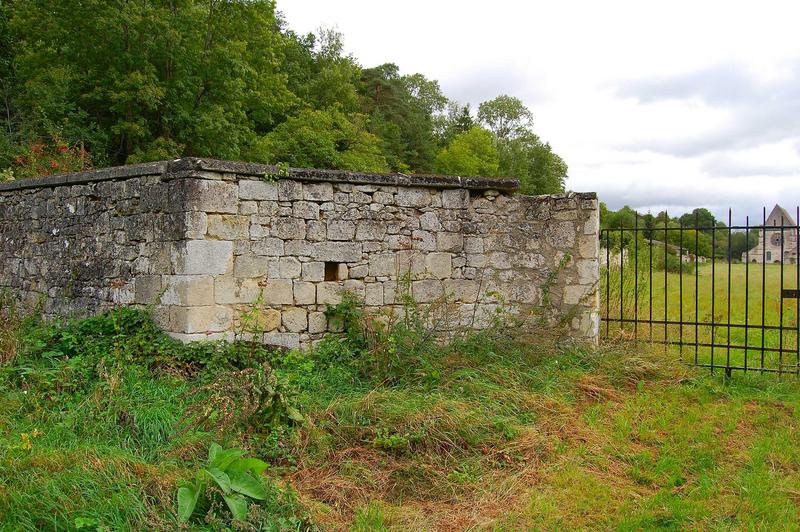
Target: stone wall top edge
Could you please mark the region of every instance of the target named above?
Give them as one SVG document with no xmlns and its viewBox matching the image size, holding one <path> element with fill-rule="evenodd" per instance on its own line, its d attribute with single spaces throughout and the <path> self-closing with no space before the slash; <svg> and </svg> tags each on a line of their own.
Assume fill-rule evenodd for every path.
<svg viewBox="0 0 800 532">
<path fill-rule="evenodd" d="M 258 179 L 269 173 L 279 174 L 282 169 L 273 165 L 188 157 L 171 161 L 160 161 L 133 165 L 112 167 L 71 173 L 0 182 L 0 193 L 26 189 L 76 185 L 102 181 L 127 179 L 149 175 L 160 175 L 167 179 L 175 179 L 185 177 L 207 178 L 206 172 L 235 174 L 241 178 Z M 504 178 L 470 177 L 392 173 L 388 174 L 300 168 L 288 168 L 288 175 L 281 178 L 304 181 L 333 182 L 373 185 L 429 187 L 430 188 L 460 188 L 480 190 L 491 189 L 512 192 L 518 190 L 520 184 L 516 179 Z"/>
<path fill-rule="evenodd" d="M 519 181 L 511 178 L 487 177 L 468 177 L 422 174 L 381 173 L 356 172 L 339 170 L 302 168 L 288 168 L 287 174 L 281 178 L 305 181 L 334 182 L 371 185 L 408 186 L 439 188 L 492 189 L 507 191 L 516 191 L 519 187 Z M 260 178 L 269 173 L 279 174 L 282 170 L 275 165 L 197 158 L 184 158 L 170 165 L 170 172 L 176 176 L 189 175 L 194 171 L 201 171 L 237 174 L 242 177 Z"/>
<path fill-rule="evenodd" d="M 102 181 L 126 179 L 151 175 L 162 175 L 167 169 L 169 162 L 165 161 L 157 161 L 148 163 L 104 168 L 100 169 L 38 177 L 2 182 L 0 182 L 0 193 L 26 189 L 76 185 Z"/>
</svg>

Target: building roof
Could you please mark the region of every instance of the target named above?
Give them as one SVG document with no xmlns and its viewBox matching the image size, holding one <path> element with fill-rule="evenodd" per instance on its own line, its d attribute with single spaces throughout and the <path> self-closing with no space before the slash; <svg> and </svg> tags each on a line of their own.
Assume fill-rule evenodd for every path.
<svg viewBox="0 0 800 532">
<path fill-rule="evenodd" d="M 795 221 L 789 213 L 784 208 L 777 204 L 776 204 L 767 218 L 766 225 L 785 225 L 783 226 L 792 225 L 796 225 Z"/>
</svg>

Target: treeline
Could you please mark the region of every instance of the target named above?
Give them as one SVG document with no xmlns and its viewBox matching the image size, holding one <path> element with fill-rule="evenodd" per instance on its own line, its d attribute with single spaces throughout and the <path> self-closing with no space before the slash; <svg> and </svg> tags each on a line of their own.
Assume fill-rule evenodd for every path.
<svg viewBox="0 0 800 532">
<path fill-rule="evenodd" d="M 477 112 L 446 97 L 437 82 L 419 74 L 402 74 L 394 63 L 366 69 L 343 51 L 342 35 L 329 29 L 302 36 L 289 28 L 271 0 L 129 0 L 121 3 L 104 0 L 0 0 L 0 170 L 6 178 L 70 171 L 91 167 L 191 156 L 199 156 L 314 167 L 383 172 L 389 171 L 518 177 L 524 193 L 549 193 L 563 190 L 568 165 L 532 132 L 532 115 L 519 99 L 504 95 L 480 104 Z"/>
<path fill-rule="evenodd" d="M 698 208 L 679 217 L 670 217 L 663 211 L 655 215 L 649 213 L 641 214 L 626 205 L 617 211 L 610 211 L 605 204 L 601 202 L 600 207 L 601 229 L 608 229 L 607 238 L 610 249 L 619 249 L 621 244 L 628 249 L 633 244 L 634 232 L 617 232 L 612 229 L 628 229 L 639 228 L 640 245 L 649 246 L 649 240 L 657 243 L 664 242 L 677 247 L 682 246 L 687 252 L 708 258 L 713 256 L 724 258 L 730 256 L 733 261 L 741 260 L 742 253 L 757 246 L 759 237 L 757 230 L 746 231 L 734 230 L 730 232 L 730 248 L 728 244 L 728 226 L 715 218 L 711 212 L 704 208 Z M 669 229 L 684 228 L 684 231 L 664 230 L 665 226 Z M 667 249 L 672 254 L 677 254 L 677 249 Z M 600 245 L 606 246 L 605 234 Z"/>
</svg>

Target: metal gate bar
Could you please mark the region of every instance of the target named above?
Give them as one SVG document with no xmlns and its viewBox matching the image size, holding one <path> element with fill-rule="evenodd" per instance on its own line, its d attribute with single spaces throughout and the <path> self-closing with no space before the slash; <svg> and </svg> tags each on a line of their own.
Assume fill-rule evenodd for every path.
<svg viewBox="0 0 800 532">
<path fill-rule="evenodd" d="M 642 340 L 664 345 L 665 350 L 676 346 L 681 358 L 685 361 L 685 348 L 693 348 L 694 353 L 687 362 L 697 366 L 724 370 L 728 374 L 733 370 L 800 374 L 800 225 L 796 222 L 789 225 L 782 215 L 779 223 L 767 226 L 767 212 L 763 208 L 761 225 L 751 226 L 748 215 L 744 226 L 733 226 L 732 211 L 728 210 L 727 227 L 700 227 L 698 211 L 694 217 L 694 228 L 682 222 L 676 227 L 670 227 L 670 217 L 665 213 L 663 228 L 654 223 L 649 227 L 640 226 L 638 212 L 634 219 L 633 227 L 606 228 L 601 230 L 600 241 L 605 244 L 604 301 L 604 338 L 613 338 L 615 333 L 625 339 Z M 758 232 L 761 249 L 761 322 L 755 324 L 750 320 L 751 306 L 751 251 L 749 235 L 754 231 Z M 711 245 L 710 316 L 700 317 L 700 233 L 710 234 Z M 767 261 L 768 239 L 773 238 L 777 232 L 780 236 L 778 291 L 767 298 Z M 663 254 L 663 316 L 654 316 L 654 276 L 657 267 L 654 263 L 654 243 L 661 234 Z M 724 302 L 725 319 L 717 315 L 717 255 L 717 244 L 726 245 L 727 265 Z M 733 283 L 733 231 L 745 231 L 746 243 L 744 254 L 744 283 Z M 785 267 L 787 251 L 785 236 L 787 232 L 794 237 L 795 290 L 785 290 Z M 692 307 L 684 286 L 684 270 L 692 261 L 694 266 L 694 311 L 687 317 L 684 306 Z M 744 284 L 744 321 L 740 323 L 733 321 L 734 293 Z M 794 300 L 794 323 L 785 324 L 785 299 Z M 766 306 L 776 298 L 780 309 L 770 313 L 778 322 L 767 324 Z M 612 285 L 619 282 L 618 312 L 612 313 Z M 686 248 L 685 234 L 686 230 L 694 230 L 694 254 Z M 632 283 L 633 313 L 626 316 L 626 293 Z M 677 273 L 670 282 L 670 260 L 677 258 Z M 670 314 L 671 295 L 678 298 L 678 309 Z M 647 298 L 642 300 L 640 279 L 647 284 Z M 676 245 L 670 243 L 670 235 L 677 236 L 677 250 L 671 257 L 670 252 Z M 654 328 L 663 327 L 663 337 L 654 337 Z M 717 231 L 727 231 L 727 239 L 717 239 Z M 619 246 L 611 245 L 612 234 L 619 237 Z M 744 339 L 734 337 L 733 331 L 743 331 Z M 761 354 L 754 363 L 750 355 L 754 351 Z M 640 334 L 642 325 L 649 329 L 643 339 Z M 639 256 L 643 252 L 647 252 L 647 261 L 642 263 Z M 626 285 L 626 276 L 633 273 L 633 282 Z M 611 273 L 618 261 L 618 277 Z M 772 337 L 767 345 L 767 333 L 777 333 Z M 642 247 L 640 241 L 646 235 L 646 246 Z M 795 212 L 800 222 L 800 206 Z M 644 304 L 648 306 L 643 316 L 641 311 Z M 753 334 L 760 331 L 760 342 Z M 647 271 L 646 282 L 644 277 L 643 266 Z M 701 338 L 707 332 L 709 339 Z M 674 281 L 679 283 L 676 291 Z M 671 283 L 674 293 L 670 295 Z"/>
</svg>

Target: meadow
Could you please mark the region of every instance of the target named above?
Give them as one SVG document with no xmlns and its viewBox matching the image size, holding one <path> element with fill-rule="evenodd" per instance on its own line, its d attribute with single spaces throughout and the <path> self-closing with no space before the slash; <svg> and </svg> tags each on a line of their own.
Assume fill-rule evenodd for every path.
<svg viewBox="0 0 800 532">
<path fill-rule="evenodd" d="M 246 342 L 182 345 L 159 333 L 144 311 L 125 308 L 87 319 L 48 324 L 5 307 L 0 318 L 0 530 L 485 530 L 614 528 L 793 529 L 800 518 L 800 385 L 794 380 L 739 372 L 728 378 L 681 364 L 675 353 L 621 343 L 592 349 L 544 338 L 523 324 L 499 322 L 486 332 L 459 334 L 443 344 L 436 342 L 412 307 L 407 318 L 386 329 L 371 329 L 358 305 L 348 304 L 331 310 L 346 332 L 331 336 L 310 352 L 273 351 Z M 196 508 L 182 516 L 196 492 Z M 242 483 L 245 465 L 253 479 Z"/>
<path fill-rule="evenodd" d="M 782 281 L 780 264 L 730 264 L 730 272 L 724 260 L 713 266 L 707 262 L 682 274 L 655 269 L 652 274 L 643 264 L 639 265 L 638 280 L 633 265 L 627 262 L 622 273 L 622 287 L 620 291 L 620 268 L 612 266 L 610 273 L 604 270 L 601 276 L 601 316 L 613 319 L 603 324 L 603 334 L 610 338 L 640 339 L 666 342 L 688 362 L 703 364 L 730 365 L 739 367 L 796 370 L 800 361 L 798 343 L 797 298 L 781 298 L 781 289 L 797 289 L 797 265 L 785 264 Z M 619 323 L 612 320 L 621 316 L 626 319 L 672 321 L 666 327 L 662 324 Z M 762 323 L 775 329 L 761 330 Z M 729 344 L 740 348 L 726 348 Z M 762 345 L 767 351 L 761 352 Z M 783 331 L 778 328 L 782 323 Z"/>
</svg>

